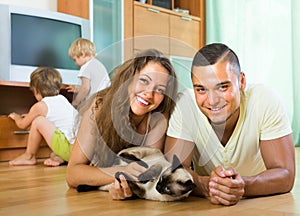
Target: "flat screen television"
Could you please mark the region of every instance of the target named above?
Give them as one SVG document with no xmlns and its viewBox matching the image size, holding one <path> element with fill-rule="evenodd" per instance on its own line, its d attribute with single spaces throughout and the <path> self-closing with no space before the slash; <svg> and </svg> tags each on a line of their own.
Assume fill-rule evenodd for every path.
<svg viewBox="0 0 300 216">
<path fill-rule="evenodd" d="M 31 72 L 40 66 L 50 66 L 56 68 L 61 74 L 63 79 L 63 83 L 68 84 L 78 84 L 77 74 L 79 69 L 74 62 L 68 55 L 68 50 L 72 42 L 80 37 L 90 39 L 90 24 L 88 20 L 73 16 L 57 12 L 29 8 L 9 5 L 0 4 L 0 79 L 3 80 L 29 82 Z"/>
</svg>

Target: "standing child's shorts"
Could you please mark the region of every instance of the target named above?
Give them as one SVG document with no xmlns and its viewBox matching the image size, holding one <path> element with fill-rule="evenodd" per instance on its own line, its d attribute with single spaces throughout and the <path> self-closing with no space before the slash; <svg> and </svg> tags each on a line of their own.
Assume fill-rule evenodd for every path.
<svg viewBox="0 0 300 216">
<path fill-rule="evenodd" d="M 63 159 L 65 161 L 69 161 L 70 157 L 70 155 L 72 148 L 73 145 L 71 145 L 65 136 L 60 130 L 56 129 L 52 137 L 52 151 L 57 155 Z"/>
</svg>

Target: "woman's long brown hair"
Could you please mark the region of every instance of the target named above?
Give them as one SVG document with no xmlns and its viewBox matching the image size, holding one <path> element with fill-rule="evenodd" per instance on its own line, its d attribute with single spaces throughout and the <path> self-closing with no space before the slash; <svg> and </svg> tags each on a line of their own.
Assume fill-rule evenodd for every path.
<svg viewBox="0 0 300 216">
<path fill-rule="evenodd" d="M 169 60 L 160 52 L 151 48 L 141 53 L 132 59 L 128 60 L 118 67 L 114 69 L 111 82 L 111 86 L 97 93 L 96 100 L 96 104 L 100 109 L 100 111 L 95 113 L 96 120 L 98 129 L 102 139 L 101 139 L 113 152 L 117 153 L 121 150 L 134 144 L 123 137 L 132 137 L 134 128 L 132 126 L 130 122 L 130 108 L 128 90 L 128 86 L 132 81 L 135 75 L 139 73 L 149 62 L 157 63 L 166 68 L 170 75 L 168 81 L 165 96 L 160 105 L 154 110 L 151 112 L 159 112 L 169 116 L 172 112 L 175 106 L 175 101 L 177 94 L 178 85 L 175 71 Z"/>
</svg>

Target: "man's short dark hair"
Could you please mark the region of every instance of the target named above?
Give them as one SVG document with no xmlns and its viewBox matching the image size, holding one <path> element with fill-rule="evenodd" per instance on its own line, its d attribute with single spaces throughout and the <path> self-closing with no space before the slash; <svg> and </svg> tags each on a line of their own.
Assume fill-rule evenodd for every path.
<svg viewBox="0 0 300 216">
<path fill-rule="evenodd" d="M 233 70 L 236 74 L 239 77 L 241 70 L 238 58 L 234 51 L 224 44 L 220 43 L 213 43 L 205 46 L 198 51 L 195 55 L 192 63 L 192 67 L 197 66 L 206 66 L 213 65 L 218 62 L 220 61 L 225 62 L 229 62 L 231 65 Z"/>
</svg>

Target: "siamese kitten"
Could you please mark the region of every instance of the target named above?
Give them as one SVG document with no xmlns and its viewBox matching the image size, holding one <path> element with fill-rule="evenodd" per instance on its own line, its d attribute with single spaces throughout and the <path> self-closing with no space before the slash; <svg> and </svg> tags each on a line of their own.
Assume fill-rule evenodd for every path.
<svg viewBox="0 0 300 216">
<path fill-rule="evenodd" d="M 183 167 L 178 158 L 174 155 L 172 164 L 167 161 L 162 153 L 159 149 L 146 147 L 133 147 L 120 151 L 118 155 L 119 161 L 117 165 L 126 165 L 131 162 L 136 162 L 148 169 L 143 173 L 138 176 L 138 181 L 134 181 L 130 176 L 123 172 L 117 172 L 114 176 L 120 181 L 119 175 L 123 175 L 126 179 L 133 193 L 140 198 L 161 201 L 177 201 L 186 198 L 196 186 L 190 173 Z M 109 185 L 99 187 L 97 186 L 79 185 L 76 191 L 81 192 L 98 189 L 101 190 L 108 190 Z"/>
</svg>

